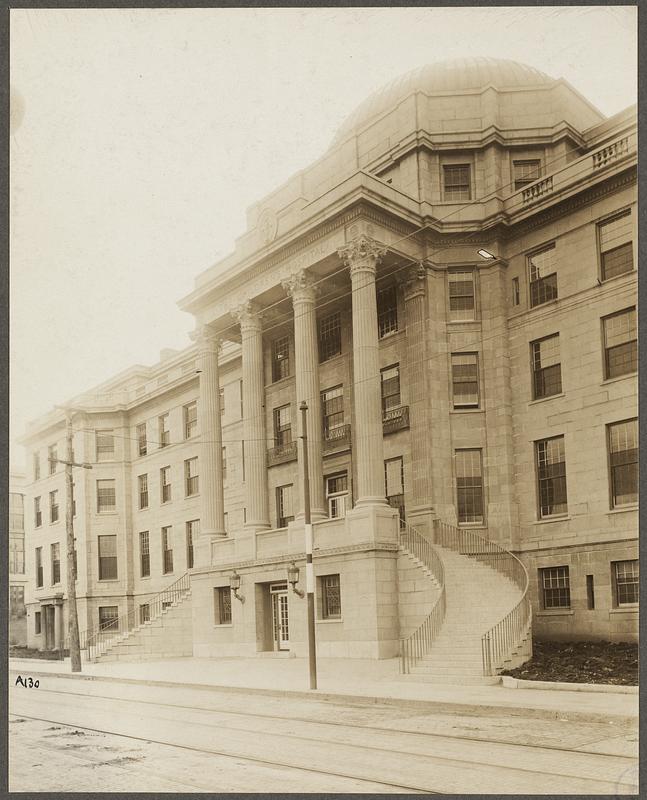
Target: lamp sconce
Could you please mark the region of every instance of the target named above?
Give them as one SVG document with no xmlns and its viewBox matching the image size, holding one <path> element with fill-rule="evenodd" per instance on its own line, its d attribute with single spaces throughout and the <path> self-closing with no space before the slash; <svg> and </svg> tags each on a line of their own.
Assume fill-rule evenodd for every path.
<svg viewBox="0 0 647 800">
<path fill-rule="evenodd" d="M 291 584 L 293 592 L 301 598 L 305 598 L 305 592 L 302 590 L 297 588 L 296 585 L 298 583 L 299 579 L 300 572 L 294 561 L 293 561 L 288 568 L 288 582 Z"/>
<path fill-rule="evenodd" d="M 229 579 L 229 584 L 233 594 L 236 599 L 243 603 L 245 600 L 244 596 L 241 595 L 237 592 L 240 588 L 241 582 L 241 578 L 239 574 L 234 570 Z"/>
</svg>

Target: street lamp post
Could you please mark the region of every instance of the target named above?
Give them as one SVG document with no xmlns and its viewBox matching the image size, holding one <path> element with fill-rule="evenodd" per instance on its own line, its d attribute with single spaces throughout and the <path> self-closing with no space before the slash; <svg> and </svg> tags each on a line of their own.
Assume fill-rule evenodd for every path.
<svg viewBox="0 0 647 800">
<path fill-rule="evenodd" d="M 317 683 L 315 624 L 314 580 L 313 557 L 313 537 L 311 519 L 307 437 L 307 415 L 308 407 L 306 401 L 301 401 L 299 408 L 301 412 L 302 424 L 302 459 L 303 479 L 306 567 L 307 624 L 309 664 L 310 689 L 317 689 Z"/>
</svg>

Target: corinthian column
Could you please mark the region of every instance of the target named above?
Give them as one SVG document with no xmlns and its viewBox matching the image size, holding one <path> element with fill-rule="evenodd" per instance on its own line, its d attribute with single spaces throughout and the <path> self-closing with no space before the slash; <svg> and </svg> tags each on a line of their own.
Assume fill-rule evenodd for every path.
<svg viewBox="0 0 647 800">
<path fill-rule="evenodd" d="M 296 393 L 297 407 L 304 399 L 308 404 L 307 427 L 309 479 L 311 499 L 311 515 L 314 520 L 325 518 L 322 458 L 322 426 L 318 361 L 318 347 L 315 305 L 315 290 L 312 278 L 303 269 L 281 283 L 292 298 L 294 313 L 294 333 L 296 364 Z M 304 516 L 304 491 L 301 485 L 298 516 Z"/>
<path fill-rule="evenodd" d="M 199 393 L 201 442 L 200 473 L 201 520 L 200 531 L 205 538 L 213 536 L 226 536 L 224 521 L 224 500 L 221 452 L 222 442 L 219 385 L 219 368 L 218 359 L 222 341 L 206 326 L 202 326 L 191 336 L 198 344 L 198 361 L 200 370 Z"/>
<path fill-rule="evenodd" d="M 356 506 L 385 504 L 384 469 L 381 393 L 379 363 L 376 288 L 376 266 L 386 249 L 364 234 L 337 251 L 350 269 L 352 288 L 353 353 L 355 421 L 354 451 L 357 457 L 358 495 Z"/>
<path fill-rule="evenodd" d="M 245 528 L 252 531 L 270 528 L 269 515 L 266 452 L 267 447 L 265 419 L 264 386 L 262 339 L 262 323 L 259 309 L 248 300 L 232 313 L 240 325 L 242 341 L 243 407 L 243 436 L 244 440 L 247 500 L 247 520 Z"/>
</svg>

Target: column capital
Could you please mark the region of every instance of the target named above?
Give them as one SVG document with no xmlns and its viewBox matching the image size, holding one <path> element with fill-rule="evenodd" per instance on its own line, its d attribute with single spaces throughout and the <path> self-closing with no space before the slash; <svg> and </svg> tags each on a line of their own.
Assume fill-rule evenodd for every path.
<svg viewBox="0 0 647 800">
<path fill-rule="evenodd" d="M 198 327 L 190 333 L 190 337 L 198 346 L 199 352 L 210 352 L 218 355 L 222 347 L 223 337 L 217 333 L 207 325 L 203 325 Z"/>
<path fill-rule="evenodd" d="M 386 247 L 371 237 L 362 234 L 338 249 L 338 255 L 350 269 L 351 278 L 354 273 L 367 271 L 375 274 L 377 265 L 386 252 Z"/>
<path fill-rule="evenodd" d="M 292 274 L 281 282 L 283 288 L 292 298 L 293 302 L 307 302 L 314 303 L 317 290 L 314 279 L 310 273 L 304 269 Z"/>
<path fill-rule="evenodd" d="M 241 325 L 241 332 L 260 332 L 262 328 L 261 310 L 258 305 L 249 300 L 246 301 L 230 312 L 233 317 Z"/>
<path fill-rule="evenodd" d="M 402 281 L 404 288 L 404 298 L 406 302 L 420 296 L 424 296 L 426 289 L 426 269 L 423 263 L 419 263 L 410 267 L 405 273 Z"/>
</svg>

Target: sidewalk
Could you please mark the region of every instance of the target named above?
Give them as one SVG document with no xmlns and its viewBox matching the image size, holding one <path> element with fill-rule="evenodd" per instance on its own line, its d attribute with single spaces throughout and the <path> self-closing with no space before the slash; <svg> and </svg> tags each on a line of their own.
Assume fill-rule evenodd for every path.
<svg viewBox="0 0 647 800">
<path fill-rule="evenodd" d="M 307 659 L 298 658 L 180 658 L 137 662 L 84 663 L 81 675 L 72 675 L 69 661 L 43 661 L 35 659 L 9 659 L 9 671 L 31 676 L 54 674 L 68 677 L 171 684 L 204 688 L 213 688 L 298 696 L 307 695 L 329 700 L 342 699 L 358 702 L 383 702 L 399 705 L 424 704 L 446 713 L 504 713 L 588 721 L 617 721 L 638 717 L 638 694 L 632 694 L 514 688 L 506 688 L 499 684 L 481 686 L 436 684 L 418 681 L 413 677 L 398 674 L 398 660 L 318 659 L 318 690 L 309 691 Z"/>
</svg>

